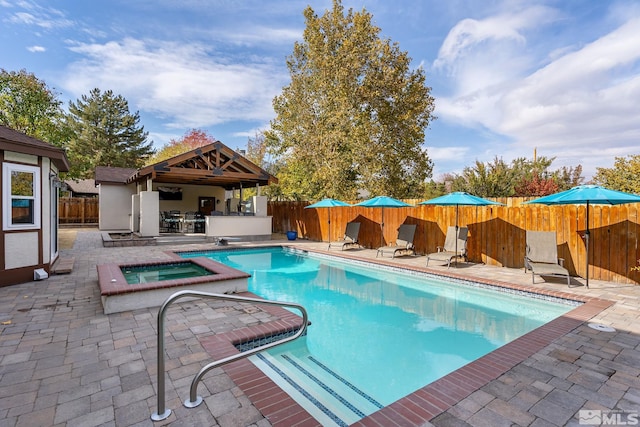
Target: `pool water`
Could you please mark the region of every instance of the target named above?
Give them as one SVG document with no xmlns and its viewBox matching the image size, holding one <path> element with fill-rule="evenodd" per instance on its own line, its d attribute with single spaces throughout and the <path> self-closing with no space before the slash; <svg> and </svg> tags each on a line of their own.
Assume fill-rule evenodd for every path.
<svg viewBox="0 0 640 427">
<path fill-rule="evenodd" d="M 214 274 L 214 273 L 192 262 L 178 262 L 159 265 L 133 266 L 121 267 L 122 272 L 128 284 L 134 284 L 149 283 L 161 281 L 190 278 L 205 276 Z"/>
<path fill-rule="evenodd" d="M 248 290 L 267 299 L 300 303 L 307 309 L 311 323 L 306 337 L 250 358 L 324 425 L 348 425 L 573 309 L 575 305 L 524 297 L 425 274 L 405 274 L 396 269 L 383 269 L 367 263 L 346 262 L 333 257 L 300 253 L 280 248 L 183 253 L 183 257 L 204 256 L 251 274 Z M 311 410 L 300 400 L 307 400 Z"/>
</svg>

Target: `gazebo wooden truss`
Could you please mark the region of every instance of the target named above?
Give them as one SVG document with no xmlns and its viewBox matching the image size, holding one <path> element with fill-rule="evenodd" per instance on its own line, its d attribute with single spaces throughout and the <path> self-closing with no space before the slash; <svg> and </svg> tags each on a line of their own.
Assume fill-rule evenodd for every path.
<svg viewBox="0 0 640 427">
<path fill-rule="evenodd" d="M 127 183 L 139 182 L 149 180 L 156 182 L 182 184 L 209 185 L 222 187 L 228 190 L 264 186 L 278 182 L 277 178 L 264 170 L 240 154 L 220 142 L 216 142 L 207 145 L 140 169 L 127 179 Z"/>
</svg>

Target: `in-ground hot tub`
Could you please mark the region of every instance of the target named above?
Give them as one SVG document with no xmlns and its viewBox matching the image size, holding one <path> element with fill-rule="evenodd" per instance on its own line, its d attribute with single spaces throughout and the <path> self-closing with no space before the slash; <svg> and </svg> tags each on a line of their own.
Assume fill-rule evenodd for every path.
<svg viewBox="0 0 640 427">
<path fill-rule="evenodd" d="M 104 313 L 108 314 L 144 308 L 161 306 L 168 297 L 180 290 L 190 290 L 214 293 L 225 293 L 246 292 L 248 288 L 248 274 L 216 262 L 206 258 L 191 258 L 186 260 L 182 259 L 156 262 L 129 264 L 103 264 L 97 266 L 99 284 Z"/>
</svg>

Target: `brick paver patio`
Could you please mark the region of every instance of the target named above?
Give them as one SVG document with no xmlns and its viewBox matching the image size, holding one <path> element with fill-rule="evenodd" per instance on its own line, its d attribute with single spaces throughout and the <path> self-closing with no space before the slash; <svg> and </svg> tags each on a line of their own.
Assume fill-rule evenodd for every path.
<svg viewBox="0 0 640 427">
<path fill-rule="evenodd" d="M 232 381 L 233 372 L 218 368 L 208 373 L 199 388 L 205 403 L 194 409 L 185 409 L 181 403 L 188 398 L 191 380 L 200 368 L 212 360 L 203 343 L 221 334 L 275 320 L 274 315 L 267 310 L 248 304 L 185 302 L 172 307 L 167 315 L 166 363 L 167 367 L 167 407 L 174 411 L 166 421 L 152 422 L 149 416 L 157 409 L 156 380 L 156 308 L 103 315 L 97 281 L 96 265 L 101 263 L 163 260 L 168 258 L 164 251 L 174 249 L 197 249 L 210 246 L 205 244 L 128 248 L 103 248 L 98 231 L 80 229 L 72 249 L 61 250 L 61 257 L 74 257 L 73 271 L 69 274 L 52 276 L 47 280 L 0 288 L 0 426 L 250 426 L 293 425 L 293 419 L 304 419 L 304 425 L 314 424 L 304 417 L 290 418 L 290 424 L 266 418 L 240 387 Z M 640 410 L 640 286 L 592 281 L 588 290 L 581 286 L 568 288 L 561 279 L 545 282 L 540 278 L 531 286 L 531 276 L 519 270 L 468 264 L 449 270 L 456 274 L 525 285 L 535 288 L 574 293 L 615 302 L 590 321 L 616 328 L 615 332 L 596 331 L 584 323 L 553 341 L 427 422 L 417 421 L 413 425 L 464 426 L 512 426 L 578 425 L 578 411 L 582 409 L 631 411 Z M 400 265 L 424 266 L 425 257 L 402 257 L 385 261 Z M 325 250 L 327 245 L 299 240 L 294 245 Z M 375 259 L 375 250 L 350 251 L 353 256 Z M 446 267 L 434 267 L 438 272 L 447 273 Z"/>
</svg>

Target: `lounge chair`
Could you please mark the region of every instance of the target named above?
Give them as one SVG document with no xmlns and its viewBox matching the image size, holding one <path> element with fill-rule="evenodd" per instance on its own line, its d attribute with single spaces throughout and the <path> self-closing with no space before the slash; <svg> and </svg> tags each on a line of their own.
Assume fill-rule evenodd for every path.
<svg viewBox="0 0 640 427">
<path fill-rule="evenodd" d="M 348 222 L 346 228 L 344 236 L 342 240 L 331 242 L 329 244 L 328 249 L 338 247 L 342 250 L 348 249 L 354 247 L 360 247 L 358 240 L 360 226 L 360 222 Z"/>
<path fill-rule="evenodd" d="M 535 283 L 535 275 L 544 276 L 566 277 L 568 286 L 570 284 L 570 276 L 568 271 L 563 265 L 564 259 L 558 258 L 556 233 L 552 231 L 526 231 L 526 246 L 524 259 L 525 269 L 525 273 L 530 269 L 532 273 L 532 283 Z"/>
<path fill-rule="evenodd" d="M 399 253 L 402 255 L 410 254 L 415 255 L 414 245 L 413 242 L 416 229 L 416 224 L 401 224 L 398 230 L 398 237 L 395 242 L 387 246 L 378 248 L 377 250 L 376 257 L 380 254 L 382 257 L 385 254 L 391 254 L 392 259 Z"/>
<path fill-rule="evenodd" d="M 449 268 L 452 260 L 459 258 L 463 258 L 467 262 L 467 253 L 466 248 L 468 231 L 467 227 L 458 227 L 457 244 L 456 241 L 456 227 L 450 226 L 447 231 L 444 246 L 437 246 L 437 252 L 433 253 L 427 255 L 427 261 L 426 265 L 428 266 L 430 260 L 438 261 L 447 263 L 447 268 Z"/>
</svg>

